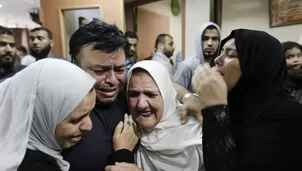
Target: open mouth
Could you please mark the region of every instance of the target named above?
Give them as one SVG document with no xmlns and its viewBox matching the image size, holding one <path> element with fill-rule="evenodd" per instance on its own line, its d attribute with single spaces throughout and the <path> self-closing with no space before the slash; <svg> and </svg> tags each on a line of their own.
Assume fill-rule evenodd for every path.
<svg viewBox="0 0 302 171">
<path fill-rule="evenodd" d="M 144 117 L 149 117 L 153 115 L 153 112 L 149 111 L 139 111 L 139 114 Z"/>
<path fill-rule="evenodd" d="M 106 97 L 112 97 L 117 93 L 118 89 L 119 88 L 112 88 L 108 89 L 100 88 L 102 89 L 97 89 L 97 93 L 102 95 Z"/>
</svg>

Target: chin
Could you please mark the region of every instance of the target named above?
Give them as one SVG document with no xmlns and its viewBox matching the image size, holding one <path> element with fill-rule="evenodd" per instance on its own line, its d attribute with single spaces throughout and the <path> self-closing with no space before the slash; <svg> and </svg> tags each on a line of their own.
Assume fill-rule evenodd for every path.
<svg viewBox="0 0 302 171">
<path fill-rule="evenodd" d="M 63 149 L 67 149 L 72 147 L 73 146 L 77 144 L 78 143 L 74 143 L 68 142 L 64 144 Z"/>
<path fill-rule="evenodd" d="M 97 96 L 97 99 L 100 103 L 105 104 L 110 104 L 114 102 L 117 98 L 118 94 L 116 94 L 116 95 L 110 98 L 108 98 L 101 96 Z"/>
<path fill-rule="evenodd" d="M 156 127 L 157 123 L 156 121 L 147 119 L 139 118 L 140 119 L 136 119 L 136 123 L 138 124 L 140 128 L 145 129 L 152 129 Z"/>
</svg>

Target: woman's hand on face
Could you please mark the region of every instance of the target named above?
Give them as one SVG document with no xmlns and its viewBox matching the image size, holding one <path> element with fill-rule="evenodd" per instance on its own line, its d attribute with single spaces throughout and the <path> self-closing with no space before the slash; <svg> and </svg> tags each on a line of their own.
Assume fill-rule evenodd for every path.
<svg viewBox="0 0 302 171">
<path fill-rule="evenodd" d="M 126 163 L 116 163 L 116 165 L 114 165 L 106 166 L 105 171 L 142 171 L 139 167 L 134 164 Z"/>
<path fill-rule="evenodd" d="M 214 69 L 211 68 L 209 64 L 204 64 L 204 65 L 197 68 L 193 76 L 192 80 L 192 84 L 195 91 L 198 95 L 201 101 L 204 105 L 205 107 L 223 104 L 227 104 L 227 86 L 221 75 Z"/>
<path fill-rule="evenodd" d="M 126 149 L 132 151 L 135 147 L 137 143 L 139 138 L 139 134 L 138 129 L 136 124 L 133 120 L 131 115 L 125 114 L 124 117 L 124 122 L 120 122 L 115 129 L 115 131 L 113 137 L 113 145 L 114 151 L 117 151 L 122 149 Z"/>
</svg>

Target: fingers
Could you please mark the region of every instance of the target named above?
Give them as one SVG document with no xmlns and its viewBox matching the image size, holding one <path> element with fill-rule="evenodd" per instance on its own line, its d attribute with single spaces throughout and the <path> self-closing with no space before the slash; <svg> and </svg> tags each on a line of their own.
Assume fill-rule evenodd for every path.
<svg viewBox="0 0 302 171">
<path fill-rule="evenodd" d="M 124 117 L 124 124 L 123 133 L 125 131 L 129 131 L 130 129 L 130 124 L 129 126 L 130 120 L 128 114 L 125 114 Z"/>
<path fill-rule="evenodd" d="M 135 124 L 133 120 L 131 115 L 128 116 L 129 124 L 129 129 L 130 131 L 134 131 Z"/>
<path fill-rule="evenodd" d="M 123 129 L 123 122 L 120 121 L 116 127 L 114 133 L 114 137 L 119 136 L 120 136 L 121 133 Z"/>
<path fill-rule="evenodd" d="M 187 120 L 187 110 L 183 107 L 182 106 L 180 110 L 181 118 L 181 124 L 185 124 Z"/>
<path fill-rule="evenodd" d="M 125 171 L 125 169 L 120 168 L 122 167 L 116 166 L 106 166 L 105 169 L 105 171 Z"/>
</svg>

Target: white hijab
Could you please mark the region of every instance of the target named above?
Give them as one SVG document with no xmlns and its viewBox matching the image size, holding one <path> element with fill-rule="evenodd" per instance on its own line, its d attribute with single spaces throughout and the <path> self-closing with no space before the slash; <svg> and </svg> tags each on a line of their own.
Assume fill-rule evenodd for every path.
<svg viewBox="0 0 302 171">
<path fill-rule="evenodd" d="M 165 66 L 155 61 L 142 61 L 137 63 L 129 70 L 128 77 L 130 81 L 134 69 L 141 68 L 147 71 L 152 76 L 160 91 L 164 104 L 164 108 L 162 117 L 160 121 L 153 130 L 142 130 L 142 135 L 140 139 L 140 145 L 136 157 L 136 162 L 139 167 L 146 171 L 151 170 L 159 170 L 163 169 L 168 170 L 176 170 L 172 167 L 177 165 L 177 170 L 195 170 L 197 167 L 202 169 L 203 165 L 202 154 L 198 156 L 197 155 L 202 152 L 202 125 L 194 118 L 189 118 L 188 123 L 182 126 L 180 119 L 180 106 L 176 98 L 176 91 L 170 78 L 168 71 Z M 199 152 L 193 154 L 187 154 L 189 149 L 190 152 L 192 146 L 198 146 Z M 192 150 L 196 152 L 196 149 Z"/>
<path fill-rule="evenodd" d="M 76 66 L 63 60 L 47 58 L 34 63 L 12 77 L 6 80 L 0 84 L 0 171 L 16 171 L 21 163 L 24 157 L 27 148 L 40 151 L 55 158 L 60 166 L 61 170 L 65 171 L 69 170 L 69 163 L 63 160 L 60 154 L 62 149 L 58 144 L 55 138 L 55 132 L 56 126 L 64 120 L 78 105 L 91 89 L 96 81 L 91 76 Z"/>
</svg>

